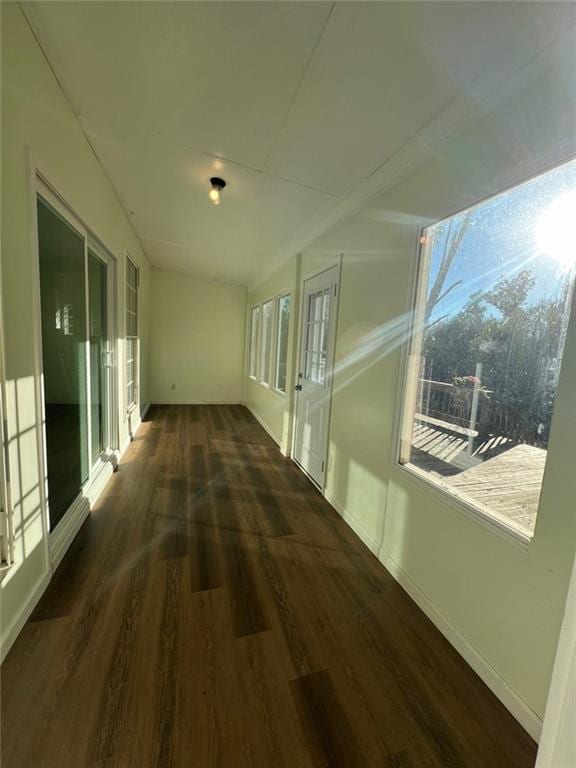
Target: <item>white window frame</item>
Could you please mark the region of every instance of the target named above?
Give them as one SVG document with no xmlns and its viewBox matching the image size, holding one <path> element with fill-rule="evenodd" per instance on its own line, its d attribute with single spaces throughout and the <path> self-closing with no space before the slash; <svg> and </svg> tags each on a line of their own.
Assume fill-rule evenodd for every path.
<svg viewBox="0 0 576 768">
<path fill-rule="evenodd" d="M 491 508 L 464 494 L 411 463 L 410 458 L 412 428 L 417 402 L 416 393 L 420 353 L 423 336 L 421 329 L 427 290 L 427 278 L 430 261 L 429 240 L 426 236 L 426 231 L 435 224 L 453 217 L 466 210 L 472 210 L 491 198 L 500 196 L 531 180 L 528 178 L 454 212 L 448 213 L 437 220 L 422 223 L 417 232 L 417 241 L 412 248 L 415 256 L 409 293 L 409 312 L 411 318 L 408 331 L 408 341 L 404 346 L 396 401 L 399 405 L 394 433 L 393 455 L 395 456 L 394 467 L 409 477 L 438 500 L 462 513 L 492 533 L 525 551 L 534 538 L 534 532 L 528 534 L 508 525 L 497 517 Z M 575 312 L 576 291 L 573 287 L 571 313 Z M 546 169 L 532 178 L 545 174 L 550 169 Z M 538 517 L 541 501 L 540 496 L 537 513 Z"/>
<path fill-rule="evenodd" d="M 259 304 L 250 307 L 248 344 L 247 367 L 247 374 L 250 379 L 257 382 L 258 378 L 259 349 L 260 323 L 261 309 Z M 256 330 L 254 340 L 252 333 L 254 322 L 254 318 L 256 318 Z"/>
<path fill-rule="evenodd" d="M 264 300 L 260 305 L 260 321 L 259 325 L 260 329 L 258 344 L 258 383 L 266 389 L 271 389 L 271 382 L 272 364 L 274 353 L 275 306 L 274 298 Z M 264 339 L 264 310 L 270 305 L 270 322 L 268 330 L 268 337 Z M 268 365 L 266 365 L 266 354 L 268 350 Z"/>
<path fill-rule="evenodd" d="M 288 367 L 289 351 L 290 328 L 292 320 L 293 303 L 292 292 L 288 292 L 278 295 L 275 300 L 275 311 L 274 334 L 273 355 L 274 367 L 273 374 L 273 391 L 279 395 L 285 398 L 288 387 Z M 288 316 L 288 329 L 287 352 L 285 364 L 286 366 L 286 389 L 283 390 L 278 387 L 279 365 L 279 358 L 280 346 L 279 342 L 280 326 L 280 304 L 282 299 L 290 298 L 290 308 Z"/>
<path fill-rule="evenodd" d="M 125 384 L 126 413 L 129 414 L 137 407 L 139 399 L 139 346 L 140 342 L 139 335 L 139 268 L 130 254 L 125 252 L 125 279 L 124 283 L 125 293 L 125 350 L 124 371 L 126 379 Z M 134 315 L 136 334 L 128 334 L 129 326 L 128 317 L 129 313 Z M 135 293 L 135 310 L 133 314 L 129 308 L 128 294 L 131 290 Z M 129 282 L 131 267 L 135 276 L 135 286 Z M 129 379 L 129 366 L 132 362 L 132 380 Z M 129 347 L 132 348 L 132 357 L 129 357 Z"/>
<path fill-rule="evenodd" d="M 396 401 L 399 405 L 397 422 L 394 437 L 395 469 L 406 475 L 424 490 L 430 493 L 439 501 L 452 507 L 491 532 L 525 550 L 533 538 L 499 520 L 488 507 L 463 495 L 440 480 L 432 479 L 429 474 L 409 461 L 411 444 L 411 432 L 416 406 L 416 392 L 419 360 L 418 347 L 422 341 L 422 335 L 418 329 L 422 322 L 422 312 L 426 294 L 426 283 L 428 260 L 426 250 L 427 243 L 424 232 L 431 224 L 425 224 L 418 231 L 418 244 L 414 249 L 416 255 L 409 294 L 411 318 L 407 342 L 403 351 L 398 395 Z"/>
</svg>

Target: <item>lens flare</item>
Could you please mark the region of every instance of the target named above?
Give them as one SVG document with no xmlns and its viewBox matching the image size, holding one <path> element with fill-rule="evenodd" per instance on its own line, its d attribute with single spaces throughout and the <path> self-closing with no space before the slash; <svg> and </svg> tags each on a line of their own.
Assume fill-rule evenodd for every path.
<svg viewBox="0 0 576 768">
<path fill-rule="evenodd" d="M 576 231 L 574 222 L 576 218 L 576 189 L 562 194 L 553 201 L 542 213 L 536 222 L 535 229 L 535 237 L 537 246 L 540 252 L 544 254 L 556 262 L 562 271 L 570 271 L 576 264 Z"/>
</svg>

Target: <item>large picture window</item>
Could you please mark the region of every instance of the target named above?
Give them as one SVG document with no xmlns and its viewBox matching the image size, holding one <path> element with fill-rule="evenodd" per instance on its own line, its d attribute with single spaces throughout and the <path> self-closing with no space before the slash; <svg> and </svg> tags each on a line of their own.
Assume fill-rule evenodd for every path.
<svg viewBox="0 0 576 768">
<path fill-rule="evenodd" d="M 276 352 L 274 382 L 274 388 L 279 392 L 286 393 L 287 371 L 288 342 L 291 302 L 291 296 L 288 294 L 278 298 L 277 303 L 277 319 Z"/>
<path fill-rule="evenodd" d="M 422 234 L 417 296 L 406 385 L 400 461 L 422 477 L 464 502 L 468 507 L 528 540 L 533 533 L 542 483 L 562 355 L 567 332 L 576 261 L 576 249 L 572 222 L 576 208 L 576 160 L 426 228 Z"/>
<path fill-rule="evenodd" d="M 259 382 L 267 386 L 270 384 L 271 355 L 272 341 L 273 309 L 275 303 L 271 300 L 262 304 L 261 312 L 262 312 L 261 326 L 260 347 L 259 378 Z"/>
<path fill-rule="evenodd" d="M 138 369 L 138 269 L 128 256 L 126 262 L 126 380 L 126 386 L 127 410 L 134 408 L 137 401 Z"/>
</svg>

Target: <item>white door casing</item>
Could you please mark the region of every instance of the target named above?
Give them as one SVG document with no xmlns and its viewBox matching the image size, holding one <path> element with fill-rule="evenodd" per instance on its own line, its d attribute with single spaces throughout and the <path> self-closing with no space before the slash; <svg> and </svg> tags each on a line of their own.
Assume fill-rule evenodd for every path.
<svg viewBox="0 0 576 768">
<path fill-rule="evenodd" d="M 35 300 L 38 308 L 36 333 L 38 337 L 37 360 L 40 411 L 42 415 L 41 424 L 41 462 L 45 499 L 43 504 L 46 523 L 50 536 L 53 564 L 61 558 L 72 538 L 68 534 L 68 529 L 80 515 L 79 511 L 89 510 L 89 500 L 92 490 L 111 468 L 110 460 L 119 449 L 117 398 L 117 372 L 116 359 L 117 337 L 117 260 L 92 232 L 80 217 L 32 165 L 32 201 L 34 217 L 34 251 L 33 258 L 36 270 Z M 85 339 L 86 392 L 88 476 L 79 492 L 62 519 L 54 529 L 50 530 L 48 502 L 48 480 L 46 444 L 45 392 L 42 384 L 44 367 L 42 341 L 42 328 L 40 287 L 38 227 L 35 212 L 39 198 L 59 215 L 84 242 L 84 275 L 86 290 L 86 302 L 85 306 L 87 335 L 90 327 L 89 308 L 88 257 L 90 251 L 106 268 L 106 319 L 107 335 L 104 355 L 97 362 L 102 365 L 105 379 L 105 390 L 106 419 L 105 430 L 106 446 L 99 456 L 92 457 L 91 430 L 91 379 L 89 337 Z M 60 539 L 66 539 L 65 547 L 61 546 Z"/>
<path fill-rule="evenodd" d="M 323 490 L 327 463 L 328 433 L 332 392 L 333 365 L 336 329 L 339 277 L 340 267 L 336 265 L 304 281 L 303 289 L 302 312 L 300 327 L 299 365 L 297 374 L 293 458 L 311 478 L 319 488 Z"/>
</svg>

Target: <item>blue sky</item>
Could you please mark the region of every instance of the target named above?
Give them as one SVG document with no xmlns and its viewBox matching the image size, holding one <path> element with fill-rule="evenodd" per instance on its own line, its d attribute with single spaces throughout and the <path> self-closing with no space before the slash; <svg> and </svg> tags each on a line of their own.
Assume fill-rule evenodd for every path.
<svg viewBox="0 0 576 768">
<path fill-rule="evenodd" d="M 574 275 L 561 267 L 558 260 L 543 252 L 536 233 L 538 222 L 556 200 L 568 192 L 576 195 L 576 161 L 573 161 L 480 204 L 470 211 L 472 223 L 466 233 L 444 284 L 445 289 L 458 279 L 464 282 L 440 303 L 433 314 L 433 318 L 460 310 L 471 294 L 479 290 L 489 290 L 502 276 L 511 277 L 524 269 L 532 270 L 536 276 L 536 283 L 529 296 L 529 302 L 534 303 L 541 299 L 557 297 L 568 279 Z M 449 220 L 428 227 L 428 235 L 433 235 L 429 285 L 431 285 L 438 270 L 445 243 Z M 575 237 L 570 246 L 576 250 L 576 208 L 573 214 Z M 569 225 L 567 221 L 561 231 L 565 232 Z"/>
</svg>

